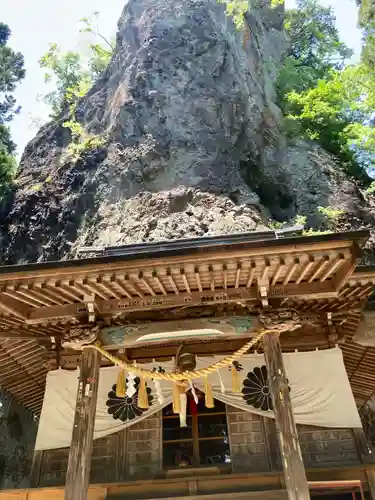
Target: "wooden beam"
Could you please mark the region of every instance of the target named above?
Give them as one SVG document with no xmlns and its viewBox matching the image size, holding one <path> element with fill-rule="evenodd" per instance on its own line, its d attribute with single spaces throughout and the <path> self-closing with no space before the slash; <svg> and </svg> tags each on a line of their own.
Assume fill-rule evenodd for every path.
<svg viewBox="0 0 375 500">
<path fill-rule="evenodd" d="M 100 353 L 92 349 L 85 349 L 82 354 L 75 412 L 71 445 L 69 455 L 65 489 L 65 500 L 87 500 L 88 494 L 89 479 L 95 417 L 99 379 L 100 359 Z"/>
<path fill-rule="evenodd" d="M 157 283 L 160 290 L 163 294 L 163 295 L 167 295 L 168 294 L 161 280 L 158 275 L 157 271 L 153 271 L 153 278 L 156 283 Z"/>
<path fill-rule="evenodd" d="M 183 268 L 179 270 L 184 283 L 185 288 L 188 293 L 191 293 L 190 285 L 189 284 L 186 274 L 185 270 Z"/>
<path fill-rule="evenodd" d="M 273 286 L 276 285 L 279 278 L 281 274 L 285 267 L 285 263 L 284 259 L 280 258 L 278 266 L 272 280 L 272 284 Z"/>
<path fill-rule="evenodd" d="M 113 299 L 102 300 L 98 299 L 96 302 L 98 314 L 109 315 L 119 312 L 129 312 L 146 310 L 163 309 L 181 306 L 198 306 L 221 303 L 234 302 L 245 300 L 249 301 L 258 299 L 257 290 L 253 288 L 241 287 L 237 289 L 233 288 L 216 288 L 215 291 L 209 290 L 201 292 L 185 292 L 165 295 L 137 297 L 119 300 Z M 280 285 L 270 286 L 268 293 L 268 298 L 283 298 L 289 296 L 296 298 L 329 298 L 336 297 L 337 293 L 333 290 L 331 281 L 310 283 Z M 30 310 L 26 324 L 36 324 L 49 320 L 60 321 L 66 321 L 73 317 L 77 317 L 89 314 L 86 305 L 82 304 L 69 304 L 62 306 L 43 307 Z"/>
<path fill-rule="evenodd" d="M 335 272 L 336 272 L 339 267 L 346 262 L 346 259 L 344 255 L 342 254 L 340 254 L 337 258 L 335 262 L 333 264 L 324 274 L 321 278 L 322 283 L 323 282 Z"/>
<path fill-rule="evenodd" d="M 174 292 L 177 296 L 179 294 L 179 290 L 175 282 L 172 274 L 170 270 L 171 269 L 167 269 L 166 271 L 166 275 L 169 282 L 174 291 Z M 199 278 L 199 274 L 198 272 L 198 276 Z M 201 289 L 200 287 L 200 291 L 202 291 Z"/>
<path fill-rule="evenodd" d="M 302 282 L 303 280 L 308 274 L 311 268 L 315 263 L 315 259 L 314 256 L 310 255 L 309 254 L 308 260 L 299 277 L 297 278 L 296 283 L 298 284 Z"/>
<path fill-rule="evenodd" d="M 144 274 L 143 271 L 140 271 L 138 277 L 138 279 L 143 285 L 151 296 L 156 296 L 156 294 L 154 290 L 151 285 L 150 285 L 146 279 Z"/>
<path fill-rule="evenodd" d="M 274 334 L 265 334 L 262 339 L 264 352 L 268 373 L 269 387 L 272 399 L 278 436 L 282 464 L 284 470 L 285 482 L 289 500 L 309 500 L 310 497 L 306 474 L 302 457 L 296 425 L 293 415 L 290 394 L 287 378 L 283 361 L 279 336 Z"/>
<path fill-rule="evenodd" d="M 300 262 L 299 258 L 296 257 L 289 270 L 287 274 L 284 279 L 283 284 L 286 285 L 288 284 L 296 270 L 300 263 Z"/>
<path fill-rule="evenodd" d="M 330 259 L 329 255 L 324 255 L 322 259 L 319 261 L 317 266 L 315 270 L 311 276 L 308 280 L 308 283 L 310 283 L 314 282 L 315 278 L 316 280 L 325 268 L 326 268 L 330 261 Z"/>
<path fill-rule="evenodd" d="M 247 288 L 250 288 L 252 284 L 256 270 L 256 263 L 253 261 L 252 260 L 249 270 L 249 274 L 247 284 Z"/>
<path fill-rule="evenodd" d="M 200 278 L 200 271 L 198 267 L 195 267 L 194 272 L 198 287 L 198 289 L 201 293 L 203 290 Z"/>
<path fill-rule="evenodd" d="M 355 269 L 357 262 L 358 257 L 359 259 L 360 253 L 360 249 L 357 242 L 353 242 L 352 247 L 352 254 L 347 265 L 342 268 L 336 275 L 334 279 L 334 285 L 336 290 L 339 291 L 342 287 L 349 279 L 352 275 Z"/>
<path fill-rule="evenodd" d="M 25 306 L 13 298 L 6 296 L 3 292 L 0 295 L 0 309 L 1 309 L 20 318 L 25 319 L 27 318 L 27 313 L 30 308 Z"/>
<path fill-rule="evenodd" d="M 52 334 L 49 336 L 45 335 L 33 335 L 32 333 L 28 333 L 17 330 L 13 328 L 9 330 L 0 330 L 0 339 L 5 339 L 24 340 L 28 340 L 43 341 L 50 340 L 50 337 Z"/>
<path fill-rule="evenodd" d="M 122 280 L 119 279 L 121 278 L 117 278 L 113 276 L 111 278 L 111 283 L 119 289 L 123 295 L 130 299 L 132 299 L 132 295 L 126 288 Z"/>
</svg>

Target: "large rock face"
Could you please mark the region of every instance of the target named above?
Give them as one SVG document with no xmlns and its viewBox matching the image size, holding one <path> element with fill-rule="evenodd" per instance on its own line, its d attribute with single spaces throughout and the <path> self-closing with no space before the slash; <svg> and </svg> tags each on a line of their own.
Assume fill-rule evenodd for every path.
<svg viewBox="0 0 375 500">
<path fill-rule="evenodd" d="M 317 207 L 330 205 L 345 209 L 349 227 L 373 225 L 374 219 L 370 208 L 355 185 L 339 173 L 334 161 L 316 145 L 299 142 L 289 145 L 280 128 L 281 114 L 274 102 L 274 83 L 286 40 L 282 32 L 282 9 L 272 10 L 266 7 L 253 8 L 247 16 L 243 30 L 238 31 L 217 0 L 129 0 L 119 21 L 116 51 L 107 70 L 77 106 L 76 118 L 88 132 L 107 137 L 107 146 L 86 152 L 76 161 L 70 159 L 66 149 L 71 139 L 69 130 L 61 126 L 68 116 L 46 125 L 26 148 L 21 163 L 14 197 L 4 209 L 2 240 L 3 261 L 17 262 L 59 259 L 74 256 L 80 246 L 117 244 L 255 230 L 267 224 L 270 219 L 286 220 L 305 213 L 313 224 Z"/>
</svg>

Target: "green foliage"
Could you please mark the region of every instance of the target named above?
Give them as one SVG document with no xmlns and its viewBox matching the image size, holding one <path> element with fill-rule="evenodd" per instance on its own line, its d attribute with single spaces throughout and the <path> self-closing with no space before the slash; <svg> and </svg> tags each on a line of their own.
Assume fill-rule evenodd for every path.
<svg viewBox="0 0 375 500">
<path fill-rule="evenodd" d="M 226 5 L 226 11 L 229 16 L 233 17 L 234 22 L 237 28 L 237 29 L 241 29 L 244 24 L 244 14 L 249 11 L 252 1 L 250 0 L 218 0 L 219 2 Z M 275 8 L 284 3 L 284 0 L 271 0 L 270 4 L 271 8 Z"/>
<path fill-rule="evenodd" d="M 43 186 L 43 184 L 42 183 L 38 183 L 29 187 L 30 191 L 37 192 L 41 190 Z"/>
<path fill-rule="evenodd" d="M 302 233 L 303 236 L 314 236 L 328 234 L 332 234 L 333 231 L 327 230 L 322 230 L 310 228 L 308 230 L 304 230 Z"/>
<path fill-rule="evenodd" d="M 96 80 L 107 66 L 113 53 L 114 47 L 100 32 L 98 28 L 94 26 L 94 20 L 97 20 L 99 13 L 95 12 L 91 18 L 84 18 L 80 20 L 84 27 L 79 32 L 89 33 L 103 41 L 105 45 L 98 43 L 89 43 L 88 46 L 89 57 L 84 57 L 81 53 L 73 51 L 63 52 L 57 44 L 51 43 L 48 51 L 43 55 L 39 61 L 40 67 L 46 70 L 44 77 L 46 83 L 55 82 L 56 88 L 51 92 L 47 94 L 43 97 L 43 101 L 52 107 L 53 116 L 57 116 L 68 109 L 77 102 L 79 98 L 84 96 Z"/>
<path fill-rule="evenodd" d="M 246 0 L 232 0 L 234 1 L 226 0 L 218 0 L 226 5 L 226 9 L 227 15 L 233 17 L 233 20 L 237 28 L 240 29 L 244 26 L 244 15 L 248 10 L 249 6 L 249 2 Z"/>
<path fill-rule="evenodd" d="M 73 139 L 76 140 L 80 139 L 84 134 L 85 132 L 83 127 L 79 122 L 72 120 L 64 122 L 63 126 L 66 128 L 70 129 L 72 136 Z"/>
<path fill-rule="evenodd" d="M 305 216 L 300 215 L 296 214 L 298 215 L 294 218 L 294 224 L 296 225 L 305 226 L 307 221 L 307 217 Z"/>
<path fill-rule="evenodd" d="M 366 193 L 372 195 L 374 195 L 375 193 L 375 182 L 372 182 L 368 188 L 367 187 Z"/>
<path fill-rule="evenodd" d="M 16 171 L 16 161 L 14 156 L 8 153 L 8 152 L 0 143 L 0 200 L 7 194 L 12 185 L 13 181 Z"/>
<path fill-rule="evenodd" d="M 106 139 L 100 136 L 96 135 L 97 136 L 86 136 L 83 138 L 81 138 L 79 142 L 73 142 L 69 144 L 68 149 L 68 154 L 72 157 L 73 161 L 77 161 L 85 153 L 91 150 L 98 149 L 106 144 Z"/>
<path fill-rule="evenodd" d="M 337 222 L 340 217 L 345 213 L 344 210 L 340 209 L 336 209 L 332 207 L 328 206 L 329 207 L 323 207 L 319 206 L 318 208 L 318 212 L 324 216 L 327 220 L 333 223 Z"/>
<path fill-rule="evenodd" d="M 69 155 L 75 162 L 87 151 L 101 147 L 107 142 L 103 136 L 88 134 L 84 129 L 83 125 L 75 119 L 77 101 L 85 95 L 96 80 L 108 65 L 114 49 L 114 44 L 106 39 L 100 32 L 97 24 L 99 12 L 95 12 L 90 18 L 82 18 L 80 21 L 83 25 L 79 32 L 92 34 L 94 38 L 99 38 L 102 43 L 88 43 L 89 55 L 88 59 L 78 52 L 71 51 L 63 53 L 56 44 L 50 44 L 49 50 L 39 61 L 41 67 L 46 69 L 45 80 L 47 84 L 52 80 L 56 82 L 56 88 L 44 97 L 44 101 L 52 106 L 53 115 L 57 116 L 65 111 L 69 111 L 71 118 L 62 125 L 70 130 L 72 140 L 67 149 Z"/>
<path fill-rule="evenodd" d="M 375 72 L 368 64 L 359 64 L 355 66 L 345 66 L 345 61 L 353 54 L 340 40 L 332 9 L 324 7 L 316 0 L 298 0 L 297 8 L 286 12 L 285 28 L 291 43 L 289 51 L 279 72 L 276 88 L 279 104 L 285 115 L 281 128 L 288 137 L 293 137 L 303 134 L 306 138 L 317 141 L 338 159 L 341 168 L 364 185 L 368 185 L 371 180 L 366 171 L 375 167 L 375 131 L 372 118 L 375 107 L 375 88 L 374 84 Z M 371 30 L 375 26 L 375 0 L 362 0 L 360 23 L 365 29 L 365 42 Z"/>
<path fill-rule="evenodd" d="M 16 85 L 25 77 L 24 60 L 22 54 L 16 52 L 7 45 L 11 32 L 9 28 L 6 24 L 0 23 L 0 124 L 1 124 L 12 119 L 14 114 L 18 112 L 16 106 L 16 102 L 12 94 L 16 87 Z"/>
<path fill-rule="evenodd" d="M 57 115 L 62 111 L 75 102 L 78 98 L 86 93 L 91 83 L 91 78 L 87 71 L 82 64 L 80 53 L 69 51 L 63 54 L 57 44 L 51 43 L 48 51 L 42 57 L 39 61 L 40 67 L 47 70 L 44 76 L 45 82 L 48 83 L 55 79 L 56 85 L 56 89 L 44 96 L 43 101 L 52 107 L 53 114 Z"/>
<path fill-rule="evenodd" d="M 317 227 L 305 229 L 308 218 L 305 216 L 298 214 L 292 220 L 281 222 L 270 221 L 269 226 L 274 229 L 278 229 L 291 224 L 305 227 L 301 233 L 305 236 L 312 236 L 333 233 L 336 229 L 337 225 L 344 214 L 344 210 L 336 209 L 330 206 L 326 207 L 318 207 L 314 217 L 319 221 Z"/>
<path fill-rule="evenodd" d="M 360 3 L 359 15 L 359 25 L 363 31 L 363 42 L 362 59 L 365 64 L 375 72 L 375 0 L 362 0 L 358 3 Z"/>
<path fill-rule="evenodd" d="M 105 137 L 98 135 L 91 135 L 86 132 L 81 124 L 73 120 L 71 120 L 64 123 L 63 126 L 71 131 L 72 141 L 69 145 L 67 149 L 69 154 L 73 160 L 73 161 L 77 161 L 86 152 L 92 150 L 97 149 L 105 145 L 107 141 Z"/>
<path fill-rule="evenodd" d="M 16 100 L 12 94 L 18 83 L 25 77 L 24 60 L 22 54 L 16 52 L 7 45 L 12 32 L 6 24 L 0 23 L 0 200 L 4 197 L 11 187 L 16 171 L 16 161 L 13 155 L 15 151 L 16 147 L 11 138 L 9 127 L 5 124 L 13 119 L 15 114 L 19 112 L 19 107 L 16 106 Z"/>
<path fill-rule="evenodd" d="M 352 51 L 340 40 L 338 31 L 335 25 L 335 19 L 332 8 L 328 8 L 321 5 L 318 0 L 297 0 L 297 9 L 286 10 L 285 28 L 290 41 L 290 47 L 287 54 L 301 65 L 315 70 L 317 78 L 323 78 L 332 67 L 337 69 L 342 67 L 344 62 L 352 55 Z"/>
<path fill-rule="evenodd" d="M 299 93 L 295 91 L 290 92 L 287 96 L 289 119 L 296 121 L 309 139 L 316 140 L 328 151 L 337 157 L 343 169 L 351 176 L 365 183 L 370 182 L 365 167 L 375 166 L 375 131 L 371 124 L 365 122 L 364 117 L 371 113 L 371 108 L 373 97 L 371 89 L 372 85 L 366 70 L 363 66 L 350 66 L 341 71 L 331 71 L 329 80 L 319 80 L 315 87 Z"/>
<path fill-rule="evenodd" d="M 320 221 L 317 226 L 317 227 L 305 229 L 303 231 L 303 236 L 311 236 L 327 234 L 334 232 L 338 229 L 336 229 L 341 217 L 345 214 L 344 210 L 338 209 L 329 206 L 327 207 L 318 207 L 317 209 L 316 218 Z M 294 220 L 295 225 L 296 224 L 305 226 L 307 222 L 307 217 L 305 216 L 297 215 Z"/>
<path fill-rule="evenodd" d="M 328 78 L 332 69 L 342 69 L 345 60 L 352 56 L 352 51 L 340 40 L 338 31 L 335 25 L 335 19 L 332 8 L 323 7 L 318 0 L 298 0 L 296 9 L 287 10 L 285 16 L 285 29 L 289 39 L 289 48 L 282 67 L 279 73 L 276 89 L 280 106 L 284 109 L 287 105 L 285 98 L 290 91 L 301 92 L 314 86 L 319 79 Z"/>
</svg>

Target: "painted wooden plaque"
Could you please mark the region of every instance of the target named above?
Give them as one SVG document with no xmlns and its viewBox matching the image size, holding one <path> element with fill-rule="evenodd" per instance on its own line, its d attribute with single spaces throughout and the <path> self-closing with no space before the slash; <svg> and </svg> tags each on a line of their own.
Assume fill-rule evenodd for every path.
<svg viewBox="0 0 375 500">
<path fill-rule="evenodd" d="M 103 345 L 108 347 L 113 346 L 126 346 L 124 347 L 147 345 L 155 343 L 167 342 L 176 342 L 196 339 L 197 341 L 215 338 L 220 339 L 251 336 L 260 323 L 256 316 L 230 316 L 232 317 L 212 318 L 205 318 L 182 320 L 159 322 L 153 322 L 138 324 L 109 327 L 102 329 L 100 333 L 100 339 Z"/>
</svg>

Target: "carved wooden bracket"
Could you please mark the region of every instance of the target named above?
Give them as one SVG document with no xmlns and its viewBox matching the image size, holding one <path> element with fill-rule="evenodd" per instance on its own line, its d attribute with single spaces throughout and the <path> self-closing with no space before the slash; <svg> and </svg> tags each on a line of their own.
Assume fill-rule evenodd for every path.
<svg viewBox="0 0 375 500">
<path fill-rule="evenodd" d="M 74 327 L 64 334 L 62 338 L 62 347 L 66 349 L 68 348 L 76 350 L 81 350 L 83 346 L 91 344 L 96 341 L 99 335 L 100 325 L 86 325 L 78 327 Z"/>
</svg>

